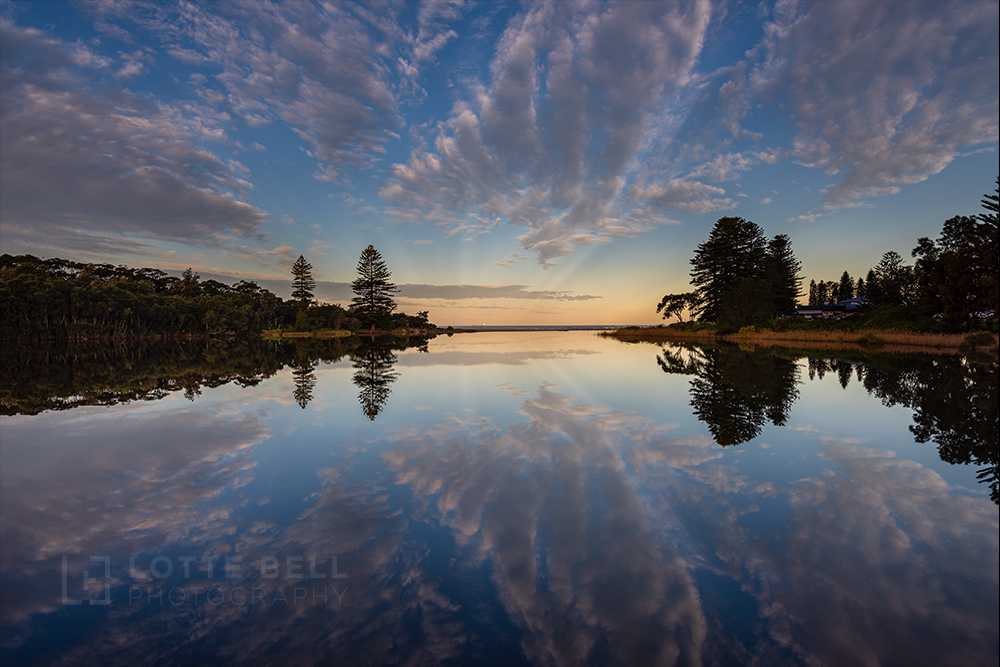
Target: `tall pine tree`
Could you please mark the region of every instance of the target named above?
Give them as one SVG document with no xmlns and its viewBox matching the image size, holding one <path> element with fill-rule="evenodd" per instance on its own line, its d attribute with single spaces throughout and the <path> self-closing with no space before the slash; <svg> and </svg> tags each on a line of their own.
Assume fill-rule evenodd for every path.
<svg viewBox="0 0 1000 667">
<path fill-rule="evenodd" d="M 698 246 L 692 259 L 691 281 L 699 300 L 698 317 L 701 322 L 718 321 L 732 306 L 734 301 L 740 301 L 738 293 L 750 288 L 755 293 L 758 281 L 766 280 L 765 260 L 767 256 L 768 242 L 761 229 L 757 224 L 739 217 L 724 217 L 719 219 L 713 228 L 707 241 Z"/>
<path fill-rule="evenodd" d="M 293 276 L 292 287 L 292 299 L 298 301 L 300 309 L 309 305 L 312 301 L 316 282 L 312 275 L 312 266 L 301 255 L 292 265 L 291 272 Z"/>
<path fill-rule="evenodd" d="M 399 289 L 389 281 L 391 275 L 379 252 L 370 244 L 361 254 L 357 268 L 358 278 L 352 282 L 352 289 L 356 295 L 352 300 L 351 311 L 364 321 L 372 326 L 386 324 L 397 306 L 392 297 Z"/>
<path fill-rule="evenodd" d="M 853 298 L 855 296 L 854 291 L 854 283 L 853 279 L 847 271 L 845 270 L 842 274 L 839 285 L 838 294 L 838 300 L 844 300 Z"/>
<path fill-rule="evenodd" d="M 801 264 L 793 254 L 789 237 L 783 234 L 779 234 L 768 243 L 768 278 L 771 284 L 771 290 L 774 296 L 774 312 L 778 312 L 795 309 L 798 299 L 801 294 L 801 285 L 803 278 L 799 275 L 801 270 Z"/>
</svg>

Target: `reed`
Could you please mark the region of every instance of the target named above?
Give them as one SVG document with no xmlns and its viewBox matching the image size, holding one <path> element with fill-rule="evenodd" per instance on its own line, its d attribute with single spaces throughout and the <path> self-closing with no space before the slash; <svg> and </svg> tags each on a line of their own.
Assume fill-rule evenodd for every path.
<svg viewBox="0 0 1000 667">
<path fill-rule="evenodd" d="M 777 332 L 767 329 L 745 334 L 733 334 L 720 337 L 726 341 L 739 342 L 746 340 L 756 343 L 768 341 L 795 342 L 809 342 L 852 343 L 871 346 L 884 345 L 908 345 L 939 348 L 958 348 L 964 338 L 962 334 L 928 333 L 908 331 L 871 329 L 855 331 L 797 331 Z"/>
<path fill-rule="evenodd" d="M 835 330 L 795 330 L 779 332 L 768 329 L 754 330 L 747 328 L 738 333 L 721 335 L 710 329 L 691 331 L 671 327 L 653 328 L 639 328 L 635 327 L 600 334 L 628 342 L 711 341 L 721 340 L 746 345 L 753 345 L 766 347 L 790 344 L 818 349 L 834 347 L 840 348 L 881 349 L 888 351 L 924 351 L 957 353 L 964 338 L 963 334 L 930 333 L 891 329 Z"/>
<path fill-rule="evenodd" d="M 261 337 L 265 339 L 296 338 L 338 338 L 351 336 L 352 332 L 345 330 L 326 330 L 302 332 L 293 332 L 277 330 L 266 330 L 261 333 Z"/>
</svg>

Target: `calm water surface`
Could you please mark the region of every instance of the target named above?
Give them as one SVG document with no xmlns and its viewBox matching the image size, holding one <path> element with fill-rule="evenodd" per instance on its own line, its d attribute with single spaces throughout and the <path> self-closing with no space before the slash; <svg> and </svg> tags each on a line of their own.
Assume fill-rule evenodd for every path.
<svg viewBox="0 0 1000 667">
<path fill-rule="evenodd" d="M 997 665 L 998 645 L 997 367 L 963 364 L 957 357 L 801 355 L 723 348 L 627 345 L 583 331 L 460 334 L 397 350 L 334 342 L 232 349 L 217 347 L 9 354 L 5 358 L 0 454 L 0 615 L 3 664 L 266 664 Z"/>
</svg>

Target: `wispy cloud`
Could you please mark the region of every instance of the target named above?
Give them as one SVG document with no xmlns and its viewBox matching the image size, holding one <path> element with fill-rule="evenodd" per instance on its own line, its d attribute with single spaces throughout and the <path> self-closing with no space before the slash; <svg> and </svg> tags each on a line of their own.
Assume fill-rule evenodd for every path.
<svg viewBox="0 0 1000 667">
<path fill-rule="evenodd" d="M 223 236 L 250 237 L 265 220 L 264 212 L 241 199 L 250 187 L 238 161 L 221 159 L 201 142 L 225 139 L 225 133 L 213 115 L 202 115 L 197 107 L 182 108 L 154 102 L 124 90 L 95 92 L 84 80 L 66 74 L 80 59 L 79 47 L 47 38 L 37 30 L 21 28 L 0 17 L 0 40 L 20 54 L 16 63 L 4 60 L 1 71 L 3 149 L 0 153 L 4 190 L 0 206 L 7 239 L 24 239 L 41 232 L 64 244 L 122 236 L 121 244 L 143 243 L 138 238 L 218 245 Z"/>
<path fill-rule="evenodd" d="M 765 38 L 734 71 L 724 89 L 745 91 L 732 99 L 719 94 L 735 129 L 753 116 L 752 107 L 785 110 L 797 131 L 789 150 L 798 162 L 839 177 L 824 193 L 831 203 L 844 203 L 897 193 L 902 186 L 918 183 L 942 170 L 969 147 L 998 139 L 998 7 L 996 3 L 876 3 L 826 2 L 778 5 L 764 29 Z"/>
<path fill-rule="evenodd" d="M 400 295 L 411 298 L 436 299 L 495 299 L 499 298 L 543 300 L 575 301 L 599 299 L 603 297 L 592 295 L 578 295 L 567 291 L 533 290 L 524 285 L 441 285 L 408 284 L 400 286 Z"/>
<path fill-rule="evenodd" d="M 512 252 L 505 258 L 493 263 L 504 268 L 511 268 L 518 262 L 523 259 L 525 259 L 529 256 L 516 252 Z"/>
<path fill-rule="evenodd" d="M 587 4 L 536 3 L 512 20 L 498 44 L 487 82 L 470 84 L 467 94 L 455 104 L 448 120 L 438 124 L 427 148 L 414 151 L 408 163 L 394 165 L 392 177 L 379 192 L 402 216 L 428 211 L 444 225 L 464 220 L 470 215 L 489 220 L 498 219 L 530 228 L 520 239 L 524 249 L 534 252 L 543 266 L 579 247 L 635 234 L 640 230 L 623 219 L 620 197 L 653 115 L 675 89 L 688 83 L 701 46 L 710 11 L 704 2 L 689 7 L 658 2 L 608 5 L 596 11 Z"/>
<path fill-rule="evenodd" d="M 713 3 L 535 1 L 489 8 L 464 0 L 427 1 L 418 4 L 293 2 L 168 3 L 129 1 L 67 4 L 78 27 L 97 31 L 101 38 L 57 37 L 51 26 L 20 26 L 30 13 L 5 3 L 2 17 L 2 210 L 5 238 L 27 245 L 35 232 L 96 250 L 116 236 L 142 253 L 160 241 L 217 246 L 261 242 L 260 226 L 290 213 L 263 211 L 254 199 L 279 163 L 299 175 L 302 165 L 357 224 L 379 227 L 387 216 L 478 243 L 502 226 L 514 225 L 523 254 L 496 260 L 498 270 L 531 256 L 545 268 L 581 248 L 636 236 L 654 228 L 735 210 L 751 200 L 738 187 L 748 173 L 794 167 L 826 174 L 821 201 L 806 206 L 832 214 L 925 180 L 957 159 L 990 150 L 1000 135 L 998 6 L 988 2 L 889 3 L 827 2 L 764 4 L 752 19 L 761 37 L 736 50 L 717 41 L 741 19 L 733 5 Z M 417 232 L 403 236 L 421 245 L 432 235 Z M 789 211 L 793 219 L 816 219 L 817 213 Z M 296 210 L 304 228 L 316 220 Z"/>
</svg>

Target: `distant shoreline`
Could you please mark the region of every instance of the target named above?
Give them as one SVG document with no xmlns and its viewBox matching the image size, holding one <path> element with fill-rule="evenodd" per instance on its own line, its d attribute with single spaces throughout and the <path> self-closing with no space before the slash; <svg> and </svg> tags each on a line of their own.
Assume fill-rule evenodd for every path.
<svg viewBox="0 0 1000 667">
<path fill-rule="evenodd" d="M 453 332 L 520 332 L 543 331 L 612 331 L 621 329 L 624 325 L 496 325 L 483 325 L 479 326 L 452 326 Z"/>
</svg>

